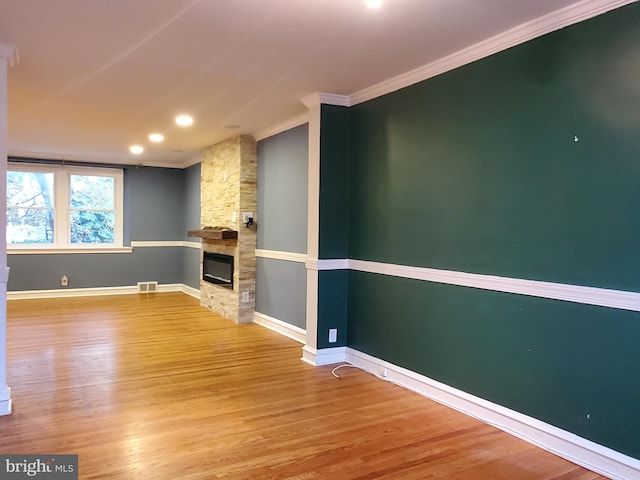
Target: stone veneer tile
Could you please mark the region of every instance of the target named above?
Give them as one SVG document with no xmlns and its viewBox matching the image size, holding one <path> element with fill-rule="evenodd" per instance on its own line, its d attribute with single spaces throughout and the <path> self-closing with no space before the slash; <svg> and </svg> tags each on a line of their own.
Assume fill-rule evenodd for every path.
<svg viewBox="0 0 640 480">
<path fill-rule="evenodd" d="M 242 212 L 257 212 L 257 162 L 256 143 L 254 137 L 243 135 L 215 145 L 205 151 L 201 167 L 201 227 L 210 226 L 228 227 L 238 231 L 238 241 L 202 241 L 202 251 L 234 255 L 234 286 L 233 290 L 201 280 L 201 304 L 224 317 L 240 323 L 252 322 L 255 305 L 255 289 L 256 267 L 255 251 L 256 245 L 256 225 L 248 228 L 242 223 Z M 242 292 L 248 292 L 250 301 L 246 303 L 242 302 Z"/>
</svg>

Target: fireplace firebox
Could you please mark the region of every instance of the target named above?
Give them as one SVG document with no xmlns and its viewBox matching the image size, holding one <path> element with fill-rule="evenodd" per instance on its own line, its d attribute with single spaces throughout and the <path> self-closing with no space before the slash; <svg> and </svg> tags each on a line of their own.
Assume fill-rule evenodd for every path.
<svg viewBox="0 0 640 480">
<path fill-rule="evenodd" d="M 217 253 L 203 252 L 203 280 L 212 283 L 220 285 L 227 288 L 233 289 L 234 263 L 234 257 L 230 255 L 219 254 Z"/>
</svg>

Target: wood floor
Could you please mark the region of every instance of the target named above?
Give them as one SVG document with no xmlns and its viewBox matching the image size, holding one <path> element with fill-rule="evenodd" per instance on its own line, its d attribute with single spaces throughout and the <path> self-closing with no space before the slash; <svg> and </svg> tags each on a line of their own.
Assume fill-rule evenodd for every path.
<svg viewBox="0 0 640 480">
<path fill-rule="evenodd" d="M 257 325 L 236 325 L 200 307 L 197 300 L 179 293 L 46 300 L 8 301 L 8 382 L 12 389 L 14 414 L 0 418 L 0 453 L 79 454 L 80 479 L 311 479 L 500 479 L 511 480 L 528 479 L 581 480 L 603 478 L 461 414 L 352 367 L 340 369 L 340 381 L 331 375 L 331 367 L 314 368 L 300 361 L 301 345 Z"/>
</svg>

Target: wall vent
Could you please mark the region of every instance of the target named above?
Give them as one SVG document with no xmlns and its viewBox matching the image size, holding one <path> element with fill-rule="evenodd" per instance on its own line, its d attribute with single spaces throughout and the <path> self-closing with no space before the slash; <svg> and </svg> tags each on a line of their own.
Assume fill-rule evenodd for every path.
<svg viewBox="0 0 640 480">
<path fill-rule="evenodd" d="M 157 292 L 158 288 L 158 283 L 157 281 L 154 281 L 150 282 L 139 282 L 137 283 L 138 287 L 138 293 L 152 293 Z"/>
</svg>

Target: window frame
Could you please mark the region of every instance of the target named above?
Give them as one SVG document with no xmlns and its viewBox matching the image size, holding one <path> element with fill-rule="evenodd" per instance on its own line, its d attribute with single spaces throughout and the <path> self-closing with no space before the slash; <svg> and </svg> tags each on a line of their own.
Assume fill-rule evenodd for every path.
<svg viewBox="0 0 640 480">
<path fill-rule="evenodd" d="M 41 163 L 8 162 L 7 171 L 54 173 L 54 243 L 7 243 L 7 253 L 76 253 L 80 252 L 117 253 L 131 251 L 130 247 L 123 247 L 124 187 L 124 171 L 120 168 L 113 168 L 60 165 Z M 70 175 L 95 176 L 110 177 L 114 179 L 114 243 L 70 243 L 70 216 L 71 212 Z M 5 199 L 5 209 L 9 208 Z"/>
</svg>

